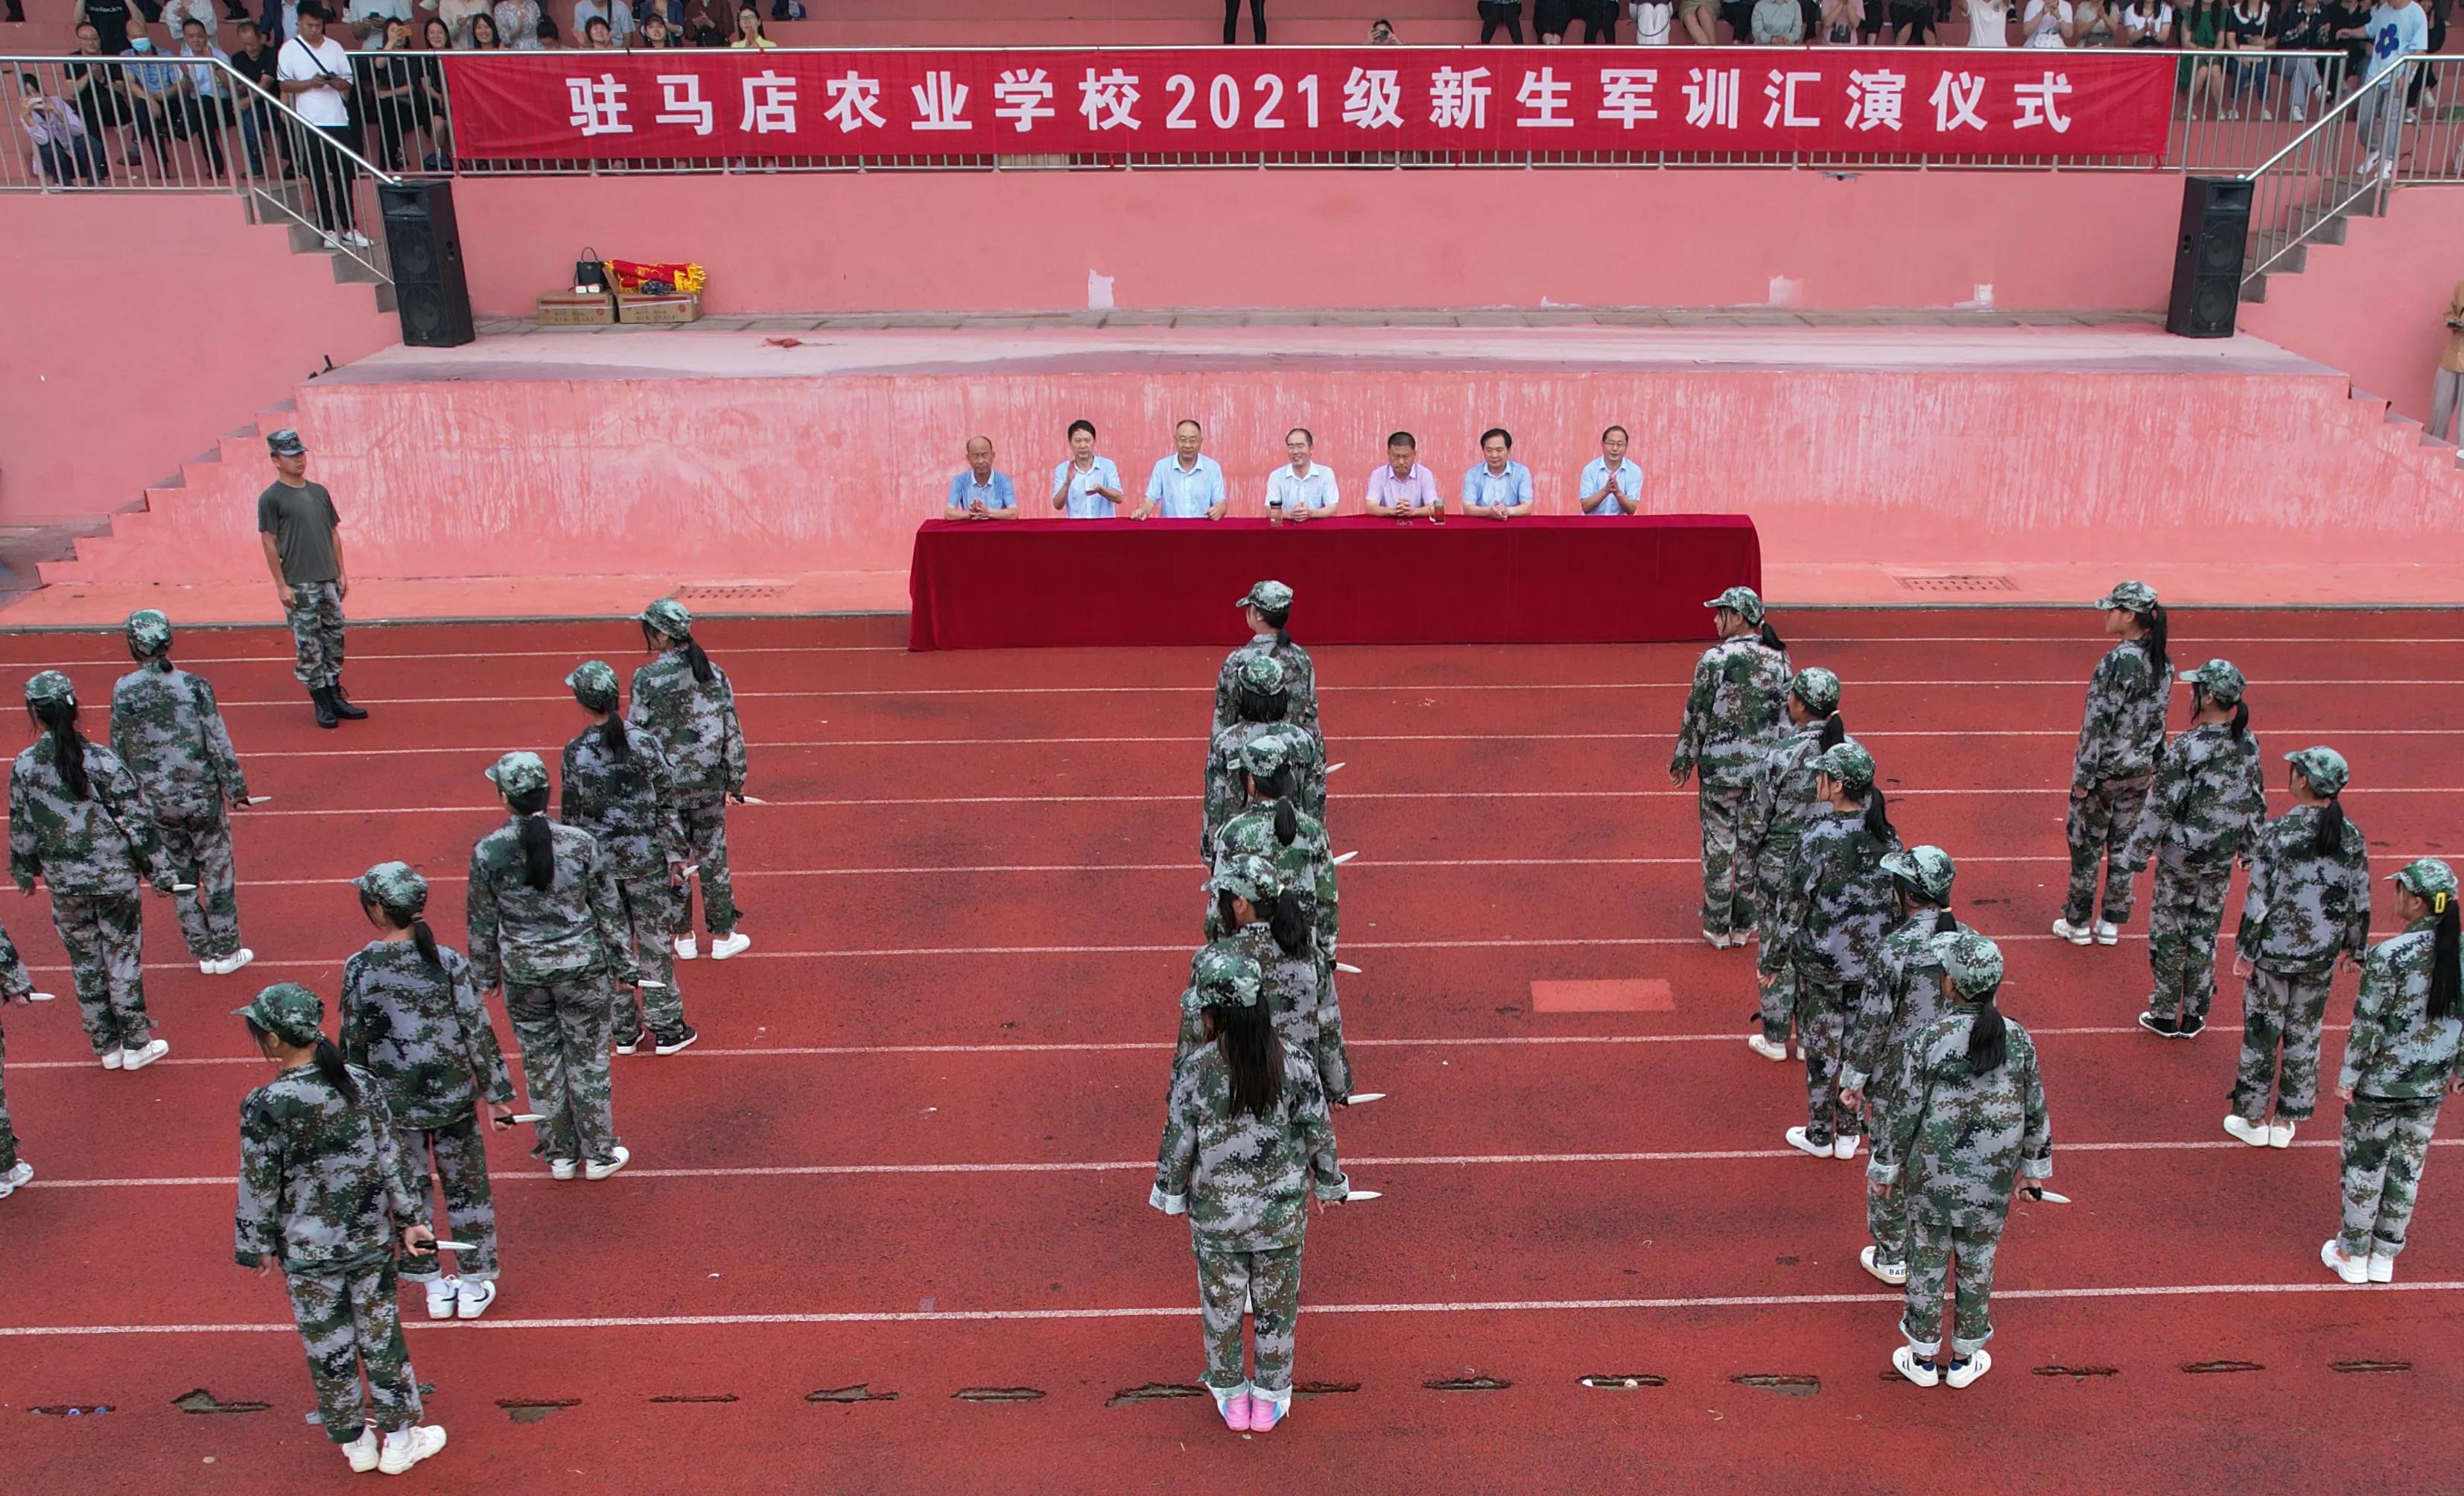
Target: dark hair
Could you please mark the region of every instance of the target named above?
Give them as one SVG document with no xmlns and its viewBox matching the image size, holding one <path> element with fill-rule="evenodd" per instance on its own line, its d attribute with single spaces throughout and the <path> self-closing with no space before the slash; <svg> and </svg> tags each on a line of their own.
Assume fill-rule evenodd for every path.
<svg viewBox="0 0 2464 1496">
<path fill-rule="evenodd" d="M 1284 896 L 1249 901 L 1259 922 L 1267 924 L 1278 946 L 1287 956 L 1299 956 L 1309 950 L 1312 934 L 1310 912 L 1300 897 Z M 1218 925 L 1227 935 L 1243 927 L 1236 916 L 1233 904 L 1237 896 L 1227 890 L 1218 893 Z"/>
<path fill-rule="evenodd" d="M 2167 611 L 2161 604 L 2152 604 L 2145 612 L 2133 612 L 2144 631 L 2139 644 L 2160 672 L 2171 669 L 2167 650 L 2168 622 Z"/>
<path fill-rule="evenodd" d="M 607 715 L 605 721 L 597 728 L 612 760 L 618 763 L 628 763 L 633 757 L 628 733 L 622 715 L 611 710 Z"/>
<path fill-rule="evenodd" d="M 314 1044 L 314 1063 L 320 1075 L 352 1106 L 359 1106 L 363 1098 L 361 1089 L 350 1074 L 341 1052 L 330 1038 L 320 1031 Z M 261 1042 L 270 1036 L 270 1032 L 252 1017 L 244 1020 L 253 1038 Z"/>
<path fill-rule="evenodd" d="M 1410 431 L 1398 430 L 1390 434 L 1386 444 L 1389 449 L 1398 446 L 1417 451 L 1417 440 Z"/>
<path fill-rule="evenodd" d="M 2428 1015 L 2433 1021 L 2442 1021 L 2455 1015 L 2459 1001 L 2459 902 L 2455 895 L 2450 894 L 2445 897 L 2445 909 L 2435 915 Z"/>
<path fill-rule="evenodd" d="M 1095 426 L 1089 421 L 1082 418 L 1071 422 L 1066 430 L 1066 437 L 1072 437 L 1083 429 L 1092 439 L 1098 435 Z"/>
<path fill-rule="evenodd" d="M 1976 1001 L 1977 1010 L 1973 1016 L 1966 1058 L 1970 1076 L 1982 1076 L 2004 1066 L 2007 1056 L 2007 1023 L 1995 1003 L 1998 986 Z"/>
<path fill-rule="evenodd" d="M 16 75 L 23 90 L 40 90 L 40 81 L 34 74 L 21 71 Z"/>
<path fill-rule="evenodd" d="M 1263 778 L 1244 770 L 1244 777 L 1252 792 L 1260 798 L 1273 801 L 1273 828 L 1279 845 L 1290 847 L 1297 835 L 1297 810 L 1293 801 L 1299 789 L 1300 774 L 1298 766 L 1287 762 L 1272 775 Z"/>
<path fill-rule="evenodd" d="M 1199 430 L 1203 435 L 1203 429 L 1202 424 L 1192 418 L 1181 418 L 1175 423 L 1174 433 L 1177 441 L 1177 431 L 1183 427 L 1188 427 Z"/>
<path fill-rule="evenodd" d="M 2312 854 L 2319 857 L 2328 857 L 2340 854 L 2346 822 L 2339 795 L 2330 795 L 2320 808 L 2318 825 L 2311 848 Z"/>
<path fill-rule="evenodd" d="M 451 27 L 439 16 L 432 14 L 426 18 L 420 32 L 420 37 L 424 48 L 429 44 L 432 28 L 442 28 L 446 35 L 446 50 L 452 50 Z"/>
<path fill-rule="evenodd" d="M 186 29 L 192 26 L 198 28 L 202 33 L 206 29 L 205 23 L 193 15 L 189 15 L 182 23 L 181 29 L 185 33 Z"/>
<path fill-rule="evenodd" d="M 1267 1116 L 1282 1099 L 1284 1050 L 1273 1022 L 1262 1002 L 1245 1006 L 1211 1005 L 1206 1009 L 1213 1022 L 1217 1045 L 1227 1066 L 1232 1115 Z"/>
<path fill-rule="evenodd" d="M 593 15 L 584 23 L 584 31 L 586 35 L 593 28 L 603 32 L 612 31 L 605 17 L 599 15 Z"/>
<path fill-rule="evenodd" d="M 1766 617 L 1759 629 L 1759 640 L 1764 647 L 1775 652 L 1785 652 L 1787 647 L 1784 640 Z"/>
<path fill-rule="evenodd" d="M 309 0 L 297 8 L 297 15 L 302 19 L 313 18 L 322 22 L 332 18 L 326 8 L 315 0 Z"/>
<path fill-rule="evenodd" d="M 424 962 L 432 969 L 442 970 L 442 961 L 431 930 L 419 913 L 385 904 L 369 891 L 361 890 L 360 900 L 363 913 L 381 913 L 391 929 L 407 929 Z"/>
<path fill-rule="evenodd" d="M 1817 750 L 1824 752 L 1844 742 L 1847 737 L 1844 726 L 1844 721 L 1839 713 L 1835 710 L 1824 718 L 1816 739 Z"/>
<path fill-rule="evenodd" d="M 545 891 L 552 885 L 555 870 L 553 830 L 544 814 L 548 794 L 543 785 L 536 791 L 517 797 L 508 797 L 509 805 L 520 819 L 518 837 L 524 863 L 525 880 L 534 891 Z"/>
<path fill-rule="evenodd" d="M 1625 435 L 1631 440 L 1631 433 L 1620 425 L 1613 424 L 1603 429 L 1600 439 L 1604 442 L 1610 433 L 1614 432 Z"/>
<path fill-rule="evenodd" d="M 83 801 L 92 797 L 92 785 L 85 767 L 86 741 L 77 729 L 77 708 L 74 698 L 28 704 L 29 714 L 37 724 L 48 729 L 55 746 L 55 765 L 73 799 Z"/>
<path fill-rule="evenodd" d="M 1287 442 L 1290 435 L 1296 433 L 1302 435 L 1307 443 L 1313 448 L 1314 442 L 1314 435 L 1308 428 L 1296 427 L 1287 431 Z"/>
<path fill-rule="evenodd" d="M 695 682 L 706 686 L 714 683 L 715 672 L 705 651 L 689 634 L 680 640 L 662 633 L 646 621 L 642 625 L 646 648 L 653 653 L 662 652 L 675 645 L 681 645 Z"/>
<path fill-rule="evenodd" d="M 1279 723 L 1286 720 L 1289 704 L 1288 689 L 1268 693 L 1260 693 L 1243 684 L 1238 691 L 1238 709 L 1241 721 L 1260 723 Z"/>
<path fill-rule="evenodd" d="M 2229 725 L 2232 736 L 2238 740 L 2246 736 L 2249 715 L 2246 698 L 2235 701 L 2233 715 Z M 2194 712 L 2203 710 L 2213 701 L 2212 694 L 2204 684 L 2195 682 L 2192 686 L 2192 705 Z"/>
<path fill-rule="evenodd" d="M 1900 895 L 1911 906 L 1933 910 L 1940 915 L 1932 934 L 1939 935 L 1957 928 L 1955 920 L 1949 920 L 1947 901 L 1939 901 L 1926 893 L 1906 878 L 1894 874 L 1891 881 Z"/>
<path fill-rule="evenodd" d="M 129 651 L 133 659 L 143 669 L 148 669 L 167 674 L 172 669 L 167 649 L 159 653 L 149 653 L 142 651 L 135 641 L 131 640 L 128 645 Z"/>
<path fill-rule="evenodd" d="M 1513 444 L 1511 434 L 1505 428 L 1492 428 L 1482 433 L 1477 446 L 1485 449 L 1486 442 L 1492 437 L 1501 438 L 1510 451 Z"/>
<path fill-rule="evenodd" d="M 473 49 L 478 47 L 478 28 L 483 25 L 487 27 L 488 38 L 490 45 L 501 47 L 502 38 L 491 16 L 484 12 L 477 12 L 472 16 L 469 33 Z"/>
<path fill-rule="evenodd" d="M 1886 798 L 1879 784 L 1867 786 L 1862 804 L 1862 825 L 1867 834 L 1886 844 L 1895 838 L 1896 832 L 1887 816 Z"/>
</svg>

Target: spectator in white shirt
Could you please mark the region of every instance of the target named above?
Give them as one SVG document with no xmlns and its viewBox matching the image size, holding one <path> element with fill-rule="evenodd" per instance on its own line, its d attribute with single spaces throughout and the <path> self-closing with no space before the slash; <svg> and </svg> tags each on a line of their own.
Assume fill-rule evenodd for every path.
<svg viewBox="0 0 2464 1496">
<path fill-rule="evenodd" d="M 1640 514 L 1642 474 L 1639 467 L 1626 456 L 1631 437 L 1623 427 L 1612 425 L 1601 436 L 1601 456 L 1591 460 L 1582 471 L 1578 482 L 1578 501 L 1583 514 L 1596 516 Z"/>
<path fill-rule="evenodd" d="M 1267 482 L 1265 501 L 1270 523 L 1279 523 L 1287 518 L 1303 523 L 1316 515 L 1333 513 L 1339 504 L 1338 481 L 1332 470 L 1313 463 L 1313 434 L 1305 428 L 1295 428 L 1287 434 L 1287 466 L 1273 473 Z"/>
<path fill-rule="evenodd" d="M 1972 48 L 2007 48 L 2009 44 L 2008 32 L 2011 9 L 2010 0 L 1967 0 L 1967 11 L 1969 27 L 1969 46 Z"/>
<path fill-rule="evenodd" d="M 2038 49 L 2064 48 L 2070 45 L 2077 35 L 2074 7 L 2065 0 L 2029 0 L 2023 14 L 2022 30 L 2025 47 Z"/>
<path fill-rule="evenodd" d="M 1072 422 L 1067 432 L 1072 456 L 1056 466 L 1052 476 L 1051 508 L 1065 513 L 1067 517 L 1099 519 L 1115 517 L 1117 504 L 1125 499 L 1117 468 L 1111 459 L 1095 453 L 1096 429 L 1090 421 L 1080 419 Z"/>
<path fill-rule="evenodd" d="M 204 25 L 209 39 L 212 39 L 220 20 L 211 0 L 165 0 L 159 20 L 165 26 L 167 35 L 174 38 L 182 37 L 185 19 L 194 18 Z"/>
<path fill-rule="evenodd" d="M 503 45 L 510 49 L 536 50 L 540 47 L 539 25 L 543 15 L 537 0 L 496 0 L 492 9 L 494 23 Z"/>
<path fill-rule="evenodd" d="M 1669 46 L 1674 9 L 1673 0 L 1635 0 L 1629 9 L 1635 24 L 1634 43 L 1643 46 Z"/>
<path fill-rule="evenodd" d="M 1467 515 L 1500 520 L 1531 513 L 1535 505 L 1531 476 L 1527 466 L 1510 458 L 1512 437 L 1504 428 L 1494 428 L 1483 433 L 1480 444 L 1484 460 L 1466 471 L 1462 485 L 1462 503 Z"/>
<path fill-rule="evenodd" d="M 476 16 L 489 14 L 491 0 L 437 0 L 436 15 L 447 24 L 455 46 L 468 48 L 471 43 L 471 20 Z"/>
<path fill-rule="evenodd" d="M 1183 418 L 1175 428 L 1175 453 L 1155 463 L 1141 507 L 1131 517 L 1141 520 L 1157 512 L 1165 518 L 1189 518 L 1221 519 L 1229 505 L 1222 472 L 1215 459 L 1202 453 L 1203 431 L 1199 422 Z"/>
<path fill-rule="evenodd" d="M 325 32 L 326 13 L 312 0 L 297 11 L 298 33 L 283 44 L 276 60 L 282 97 L 300 117 L 336 143 L 348 146 L 353 136 L 348 99 L 353 69 L 347 51 Z M 333 148 L 305 149 L 303 165 L 314 187 L 320 229 L 329 248 L 369 248 L 372 242 L 356 229 L 353 193 L 358 171 L 347 156 Z"/>
</svg>

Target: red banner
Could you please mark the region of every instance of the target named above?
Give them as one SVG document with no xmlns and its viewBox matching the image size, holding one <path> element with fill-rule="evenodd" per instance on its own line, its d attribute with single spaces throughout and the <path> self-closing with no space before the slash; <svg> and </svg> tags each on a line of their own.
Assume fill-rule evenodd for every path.
<svg viewBox="0 0 2464 1496">
<path fill-rule="evenodd" d="M 445 57 L 456 155 L 466 159 L 853 158 L 1043 154 L 1163 157 L 1222 153 L 1825 152 L 1874 155 L 2156 158 L 2166 150 L 2176 66 L 2170 55 L 2045 50 L 1343 48 L 1128 50 L 514 52 Z"/>
</svg>

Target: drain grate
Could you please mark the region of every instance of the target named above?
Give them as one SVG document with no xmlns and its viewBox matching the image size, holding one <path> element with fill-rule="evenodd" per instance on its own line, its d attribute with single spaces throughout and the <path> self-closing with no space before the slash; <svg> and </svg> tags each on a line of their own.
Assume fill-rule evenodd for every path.
<svg viewBox="0 0 2464 1496">
<path fill-rule="evenodd" d="M 680 586 L 671 595 L 678 600 L 686 602 L 736 602 L 781 598 L 789 586 L 785 582 L 691 583 Z"/>
<path fill-rule="evenodd" d="M 1925 593 L 1979 593 L 2014 592 L 2019 590 L 2010 576 L 1995 574 L 1919 574 L 1892 573 L 1893 577 L 1904 590 Z"/>
</svg>

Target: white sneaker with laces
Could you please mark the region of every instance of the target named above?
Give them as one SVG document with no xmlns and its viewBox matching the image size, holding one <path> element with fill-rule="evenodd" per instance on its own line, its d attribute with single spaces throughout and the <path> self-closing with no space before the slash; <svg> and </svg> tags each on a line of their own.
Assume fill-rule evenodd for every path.
<svg viewBox="0 0 2464 1496">
<path fill-rule="evenodd" d="M 2270 1129 L 2262 1124 L 2255 1124 L 2245 1120 L 2235 1113 L 2226 1115 L 2222 1124 L 2223 1128 L 2229 1134 L 2250 1146 L 2264 1147 L 2269 1145 Z"/>
<path fill-rule="evenodd" d="M 455 1314 L 458 1282 L 456 1277 L 449 1275 L 425 1284 L 428 1317 L 432 1320 L 451 1320 Z"/>
<path fill-rule="evenodd" d="M 1816 1142 L 1810 1138 L 1804 1126 L 1796 1126 L 1787 1130 L 1785 1139 L 1789 1145 L 1813 1156 L 1827 1158 L 1834 1156 L 1833 1145 L 1830 1141 Z"/>
<path fill-rule="evenodd" d="M 201 974 L 209 976 L 220 974 L 220 962 L 218 958 L 201 958 L 198 963 Z"/>
<path fill-rule="evenodd" d="M 1789 1057 L 1786 1043 L 1775 1044 L 1758 1033 L 1749 1037 L 1748 1043 L 1750 1049 L 1768 1060 L 1784 1063 Z"/>
<path fill-rule="evenodd" d="M 571 1159 L 557 1158 L 550 1160 L 551 1177 L 557 1180 L 569 1180 L 575 1177 L 578 1165 L 577 1160 Z"/>
<path fill-rule="evenodd" d="M 2348 1284 L 2365 1284 L 2368 1278 L 2367 1261 L 2345 1257 L 2341 1251 L 2338 1241 L 2332 1238 L 2322 1243 L 2321 1255 L 2322 1263 L 2343 1281 Z"/>
<path fill-rule="evenodd" d="M 384 1438 L 378 1467 L 381 1474 L 395 1475 L 406 1473 L 416 1463 L 439 1452 L 447 1442 L 447 1432 L 439 1425 L 428 1425 L 388 1433 Z"/>
<path fill-rule="evenodd" d="M 1928 1388 L 1938 1385 L 1940 1378 L 1936 1366 L 1919 1358 L 1913 1348 L 1903 1344 L 1895 1350 L 1891 1358 L 1891 1364 L 1903 1377 L 1914 1385 Z"/>
<path fill-rule="evenodd" d="M 2100 920 L 2092 928 L 2094 939 L 2098 945 L 2110 947 L 2118 944 L 2120 932 L 2118 926 L 2112 922 Z"/>
<path fill-rule="evenodd" d="M 620 1145 L 613 1150 L 613 1158 L 605 1164 L 594 1161 L 585 1163 L 583 1170 L 585 1179 L 593 1182 L 605 1179 L 623 1168 L 629 1160 L 629 1150 Z"/>
<path fill-rule="evenodd" d="M 2064 917 L 2057 920 L 2052 927 L 2052 933 L 2075 945 L 2083 946 L 2092 943 L 2094 937 L 2092 925 L 2073 925 Z"/>
<path fill-rule="evenodd" d="M 1844 1160 L 1853 1158 L 1856 1155 L 1862 1135 L 1840 1134 L 1835 1137 L 1832 1150 L 1834 1157 Z"/>
<path fill-rule="evenodd" d="M 691 935 L 675 937 L 672 943 L 675 957 L 680 960 L 693 960 L 698 958 L 697 937 Z"/>
<path fill-rule="evenodd" d="M 1859 1259 L 1860 1265 L 1868 1273 L 1885 1284 L 1897 1287 L 1905 1285 L 1907 1270 L 1904 1265 L 1894 1266 L 1882 1264 L 1878 1260 L 1878 1248 L 1870 1244 L 1862 1249 Z"/>
<path fill-rule="evenodd" d="M 492 1305 L 498 1292 L 498 1283 L 493 1280 L 482 1282 L 466 1281 L 461 1284 L 456 1300 L 456 1317 L 467 1320 L 479 1318 Z"/>
<path fill-rule="evenodd" d="M 34 1177 L 34 1171 L 31 1163 L 21 1158 L 6 1175 L 0 1175 L 0 1199 L 5 1199 L 16 1190 L 31 1181 Z"/>
<path fill-rule="evenodd" d="M 373 247 L 373 241 L 363 232 L 353 230 L 344 232 L 341 236 L 343 241 L 352 248 L 364 249 Z"/>
<path fill-rule="evenodd" d="M 2279 1121 L 2269 1125 L 2267 1140 L 2268 1146 L 2277 1149 L 2288 1149 L 2294 1140 L 2297 1124 Z"/>
<path fill-rule="evenodd" d="M 350 1469 L 356 1473 L 366 1473 L 377 1469 L 380 1457 L 380 1439 L 372 1426 L 364 1426 L 358 1438 L 340 1446 L 348 1463 Z"/>
<path fill-rule="evenodd" d="M 255 957 L 253 950 L 243 947 L 218 963 L 220 975 L 229 975 L 234 973 L 252 963 Z"/>
<path fill-rule="evenodd" d="M 103 1052 L 99 1058 L 103 1068 L 110 1070 L 117 1070 L 122 1067 L 123 1054 L 121 1050 L 115 1048 Z"/>
<path fill-rule="evenodd" d="M 2394 1258 L 2390 1255 L 2373 1252 L 2366 1265 L 2367 1281 L 2377 1284 L 2391 1283 L 2393 1277 Z"/>
<path fill-rule="evenodd" d="M 715 938 L 711 947 L 711 958 L 715 960 L 726 960 L 747 950 L 752 943 L 750 936 L 738 931 L 734 931 Z"/>
<path fill-rule="evenodd" d="M 1991 1358 L 1988 1352 L 1980 1348 L 1968 1358 L 1965 1364 L 1953 1364 L 1944 1370 L 1944 1380 L 1952 1389 L 1964 1389 L 1979 1379 L 1991 1368 Z"/>
<path fill-rule="evenodd" d="M 123 1049 L 121 1068 L 130 1071 L 139 1070 L 154 1063 L 167 1053 L 169 1048 L 167 1042 L 158 1038 L 151 1040 L 142 1046 Z"/>
<path fill-rule="evenodd" d="M 338 233 L 331 231 L 324 231 L 319 236 L 324 248 L 330 251 L 339 251 L 343 248 L 343 241 Z"/>
</svg>

